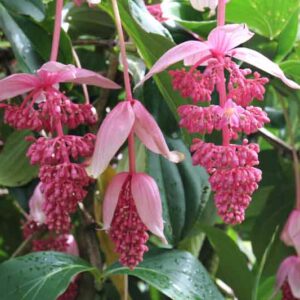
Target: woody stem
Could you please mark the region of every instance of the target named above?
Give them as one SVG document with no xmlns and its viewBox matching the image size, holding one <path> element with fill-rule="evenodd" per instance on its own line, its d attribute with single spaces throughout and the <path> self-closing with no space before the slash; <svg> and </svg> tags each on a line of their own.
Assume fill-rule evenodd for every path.
<svg viewBox="0 0 300 300">
<path fill-rule="evenodd" d="M 124 35 L 119 11 L 118 7 L 117 0 L 112 0 L 112 4 L 114 13 L 116 26 L 117 28 L 119 39 L 119 43 L 121 52 L 121 56 L 124 70 L 123 72 L 124 76 L 125 89 L 126 93 L 126 100 L 129 101 L 133 101 L 133 98 L 131 88 L 129 70 L 126 52 L 126 49 Z M 128 138 L 128 148 L 129 164 L 130 172 L 135 172 L 136 167 L 135 164 L 135 152 L 134 137 L 134 133 L 132 130 Z"/>
</svg>

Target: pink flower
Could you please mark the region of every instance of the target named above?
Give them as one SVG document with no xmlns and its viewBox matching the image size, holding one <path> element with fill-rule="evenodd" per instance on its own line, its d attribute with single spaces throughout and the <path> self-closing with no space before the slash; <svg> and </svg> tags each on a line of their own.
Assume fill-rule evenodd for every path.
<svg viewBox="0 0 300 300">
<path fill-rule="evenodd" d="M 277 284 L 277 289 L 282 289 L 284 299 L 299 299 L 300 297 L 300 258 L 296 256 L 291 256 L 287 258 L 281 263 L 281 264 L 277 273 L 277 281 L 276 286 Z M 294 298 L 291 297 L 293 296 Z"/>
<path fill-rule="evenodd" d="M 195 65 L 194 66 L 206 64 L 210 58 L 223 58 L 227 56 L 236 58 L 256 67 L 280 79 L 291 88 L 300 89 L 299 85 L 293 81 L 288 79 L 278 65 L 274 63 L 269 59 L 258 52 L 257 51 L 242 47 L 236 47 L 252 38 L 253 33 L 249 31 L 246 25 L 236 24 L 220 26 L 211 31 L 208 37 L 208 40 L 204 42 L 200 41 L 188 41 L 174 47 L 165 53 L 154 65 L 142 81 L 137 85 L 141 84 L 155 74 L 164 70 L 177 62 L 184 60 L 184 64 L 187 66 Z"/>
<path fill-rule="evenodd" d="M 204 8 L 209 8 L 210 12 L 210 16 L 214 15 L 215 13 L 216 8 L 218 4 L 218 0 L 190 0 L 191 3 L 194 9 L 201 11 L 203 11 L 206 9 Z M 229 0 L 225 1 L 228 2 L 229 2 Z"/>
<path fill-rule="evenodd" d="M 41 183 L 39 183 L 36 187 L 29 201 L 29 210 L 30 218 L 35 222 L 40 225 L 45 223 L 46 219 L 46 216 L 42 208 L 44 204 L 45 201 L 44 196 L 41 190 Z"/>
<path fill-rule="evenodd" d="M 125 101 L 121 102 L 108 114 L 98 132 L 96 142 L 95 149 L 91 164 L 89 168 L 89 173 L 96 178 L 102 173 L 103 173 L 118 150 L 126 140 L 132 130 L 149 150 L 162 155 L 171 161 L 177 163 L 184 159 L 184 155 L 176 151 L 170 151 L 166 143 L 162 133 L 153 117 L 138 100 L 134 100 L 132 101 Z"/>
<path fill-rule="evenodd" d="M 167 18 L 164 18 L 163 13 L 161 6 L 161 4 L 155 4 L 151 5 L 148 5 L 146 6 L 148 11 L 152 14 L 151 15 L 160 22 L 163 22 L 167 20 Z"/>
<path fill-rule="evenodd" d="M 300 254 L 300 210 L 298 209 L 294 209 L 289 216 L 288 220 L 281 234 L 281 240 L 288 246 L 293 246 L 296 250 L 299 256 Z"/>
<path fill-rule="evenodd" d="M 146 245 L 148 238 L 147 229 L 157 236 L 165 243 L 167 243 L 163 231 L 162 206 L 158 187 L 153 178 L 143 173 L 130 173 L 124 172 L 115 176 L 109 186 L 106 192 L 103 205 L 103 217 L 104 229 L 109 231 L 109 233 L 116 246 L 116 250 L 120 255 L 120 262 L 132 269 L 143 259 L 143 255 L 148 249 Z"/>
<path fill-rule="evenodd" d="M 56 88 L 57 84 L 69 82 L 72 83 L 93 85 L 105 88 L 114 89 L 118 89 L 120 86 L 108 79 L 94 72 L 84 69 L 77 68 L 72 65 L 66 65 L 56 62 L 47 62 L 34 74 L 14 74 L 5 78 L 0 81 L 0 101 L 15 97 L 32 91 L 36 100 L 41 100 L 43 97 L 46 89 L 52 87 Z"/>
<path fill-rule="evenodd" d="M 62 236 L 66 239 L 66 247 L 65 253 L 71 254 L 69 255 L 79 256 L 79 252 L 78 245 L 73 235 L 71 234 L 66 234 Z"/>
<path fill-rule="evenodd" d="M 223 108 L 223 116 L 221 120 L 220 121 L 220 127 L 228 126 L 233 127 L 240 127 L 240 116 L 243 112 L 244 114 L 244 109 L 240 106 L 236 105 L 231 99 L 228 99 L 225 104 Z"/>
</svg>

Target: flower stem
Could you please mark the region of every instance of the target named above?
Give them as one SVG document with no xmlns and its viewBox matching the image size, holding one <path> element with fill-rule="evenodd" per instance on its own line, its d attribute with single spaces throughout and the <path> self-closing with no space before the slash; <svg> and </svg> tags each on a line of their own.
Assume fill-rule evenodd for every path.
<svg viewBox="0 0 300 300">
<path fill-rule="evenodd" d="M 225 18 L 226 4 L 226 0 L 218 0 L 218 7 L 217 20 L 217 24 L 218 26 L 222 26 L 225 25 Z"/>
<path fill-rule="evenodd" d="M 123 31 L 122 26 L 121 19 L 118 7 L 117 0 L 112 0 L 112 4 L 115 17 L 115 21 L 118 33 L 122 61 L 124 70 L 123 75 L 124 73 L 124 79 L 126 95 L 126 100 L 129 101 L 133 101 L 133 98 L 131 88 L 129 70 L 126 52 L 125 40 Z M 130 172 L 135 172 L 136 168 L 135 163 L 135 150 L 134 137 L 134 133 L 132 130 L 128 138 L 128 148 L 129 162 L 129 166 Z"/>
<path fill-rule="evenodd" d="M 62 18 L 63 0 L 57 0 L 56 3 L 56 7 L 55 22 L 53 36 L 51 53 L 50 60 L 53 61 L 57 61 L 59 47 L 61 28 Z"/>
</svg>

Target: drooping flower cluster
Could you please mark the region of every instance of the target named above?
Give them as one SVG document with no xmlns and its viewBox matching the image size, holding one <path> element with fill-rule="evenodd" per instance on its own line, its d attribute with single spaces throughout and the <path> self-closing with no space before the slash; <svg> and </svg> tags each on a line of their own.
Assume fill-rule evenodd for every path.
<svg viewBox="0 0 300 300">
<path fill-rule="evenodd" d="M 240 44 L 250 39 L 253 35 L 245 25 L 234 24 L 230 25 L 219 26 L 210 33 L 206 42 L 195 41 L 189 41 L 174 47 L 164 54 L 154 65 L 141 83 L 155 74 L 164 70 L 169 66 L 183 59 L 186 66 L 190 66 L 190 70 L 182 69 L 169 71 L 174 89 L 180 92 L 181 96 L 191 98 L 195 104 L 199 102 L 211 102 L 213 91 L 218 90 L 220 101 L 219 105 L 212 105 L 205 107 L 199 107 L 195 105 L 183 105 L 178 108 L 178 113 L 180 117 L 180 126 L 187 129 L 191 133 L 210 134 L 215 130 L 223 132 L 223 145 L 215 145 L 199 139 L 194 139 L 191 149 L 193 156 L 193 163 L 204 167 L 211 176 L 210 181 L 212 189 L 215 193 L 215 200 L 218 212 L 225 222 L 233 224 L 240 223 L 244 220 L 245 211 L 251 200 L 252 193 L 256 190 L 261 179 L 261 171 L 255 167 L 259 163 L 258 158 L 259 146 L 250 143 L 245 139 L 241 145 L 230 144 L 230 140 L 239 138 L 239 133 L 252 134 L 269 122 L 267 115 L 261 108 L 250 105 L 254 99 L 263 100 L 265 91 L 265 84 L 269 81 L 257 72 L 253 72 L 249 69 L 243 69 L 233 61 L 233 57 L 253 65 L 279 78 L 292 88 L 300 88 L 296 83 L 286 78 L 280 67 L 256 51 L 245 48 L 235 48 Z M 201 66 L 203 70 L 197 70 Z"/>
<path fill-rule="evenodd" d="M 144 253 L 148 250 L 146 243 L 148 239 L 148 235 L 147 231 L 150 231 L 161 239 L 165 243 L 167 243 L 163 231 L 162 209 L 159 191 L 156 183 L 151 177 L 143 173 L 138 173 L 132 171 L 127 173 L 121 173 L 115 176 L 109 186 L 106 192 L 103 205 L 103 213 L 104 229 L 108 230 L 110 235 L 116 246 L 116 252 L 120 254 L 120 262 L 124 265 L 132 269 L 140 262 L 142 261 Z M 181 153 L 174 151 L 170 151 L 157 124 L 152 116 L 138 100 L 120 102 L 108 115 L 104 120 L 97 135 L 95 150 L 89 170 L 92 176 L 96 178 L 105 170 L 113 157 L 131 133 L 135 133 L 148 149 L 158 154 L 162 155 L 173 162 L 179 162 L 185 157 Z"/>
<path fill-rule="evenodd" d="M 41 191 L 41 184 L 38 184 L 35 189 L 34 192 L 29 201 L 29 207 L 30 209 L 28 218 L 26 222 L 23 226 L 23 235 L 25 239 L 29 238 L 31 235 L 32 241 L 32 251 L 49 251 L 49 250 L 61 252 L 76 256 L 79 256 L 79 252 L 77 242 L 72 234 L 57 234 L 48 230 L 45 224 L 46 216 L 42 207 L 44 206 L 45 200 L 43 193 Z M 78 278 L 75 278 L 70 284 L 68 288 L 62 295 L 57 298 L 57 300 L 75 300 L 78 294 Z M 35 237 L 34 234 L 39 234 Z"/>
<path fill-rule="evenodd" d="M 0 81 L 0 100 L 4 100 L 24 93 L 28 93 L 21 105 L 5 105 L 5 122 L 18 129 L 28 129 L 36 131 L 44 130 L 47 135 L 36 139 L 30 138 L 33 143 L 29 149 L 27 154 L 32 164 L 38 164 L 40 168 L 39 176 L 42 183 L 41 190 L 46 199 L 42 206 L 46 216 L 45 222 L 49 229 L 61 232 L 68 232 L 70 225 L 70 214 L 76 210 L 78 202 L 82 201 L 87 193 L 86 189 L 90 181 L 83 164 L 78 163 L 79 159 L 91 156 L 94 148 L 95 136 L 89 133 L 84 136 L 64 135 L 63 126 L 73 129 L 82 124 L 94 124 L 97 120 L 96 112 L 90 104 L 78 104 L 71 101 L 64 93 L 59 90 L 58 84 L 63 82 L 84 83 L 109 88 L 119 88 L 116 84 L 96 73 L 69 65 L 65 65 L 55 62 L 48 62 L 39 69 L 36 74 L 15 74 Z"/>
</svg>

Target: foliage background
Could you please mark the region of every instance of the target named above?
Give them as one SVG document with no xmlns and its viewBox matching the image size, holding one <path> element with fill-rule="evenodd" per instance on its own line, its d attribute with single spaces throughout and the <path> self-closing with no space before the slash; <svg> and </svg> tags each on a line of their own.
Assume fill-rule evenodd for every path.
<svg viewBox="0 0 300 300">
<path fill-rule="evenodd" d="M 132 299 L 158 300 L 167 299 L 215 299 L 267 300 L 273 294 L 275 274 L 281 260 L 293 252 L 279 240 L 280 232 L 295 202 L 295 188 L 292 164 L 291 144 L 295 139 L 295 146 L 299 149 L 300 92 L 289 89 L 277 80 L 271 79 L 264 102 L 255 103 L 268 111 L 271 122 L 264 131 L 247 138 L 259 143 L 261 147 L 260 159 L 263 178 L 259 190 L 255 193 L 244 223 L 234 227 L 224 225 L 216 215 L 208 182 L 208 176 L 202 168 L 192 166 L 188 151 L 191 138 L 177 126 L 176 107 L 190 101 L 181 97 L 172 88 L 168 72 L 163 72 L 135 91 L 135 97 L 141 100 L 155 117 L 165 134 L 170 147 L 178 149 L 187 154 L 187 160 L 176 166 L 149 152 L 137 141 L 138 169 L 147 172 L 156 179 L 161 193 L 166 224 L 165 233 L 170 244 L 168 249 L 162 249 L 155 237 L 150 240 L 151 251 L 139 268 L 131 272 L 115 263 L 116 257 L 112 252 L 112 247 L 104 232 L 95 230 L 80 211 L 74 216 L 75 232 L 83 260 L 56 253 L 37 253 L 8 261 L 22 242 L 21 225 L 24 218 L 21 212 L 28 211 L 28 200 L 37 182 L 37 170 L 30 165 L 25 154 L 29 144 L 23 138 L 31 132 L 16 132 L 2 122 L 3 116 L 0 111 L 0 260 L 4 262 L 0 267 L 0 294 L 3 300 L 36 299 L 54 299 L 68 287 L 71 277 L 80 272 L 90 272 L 81 277 L 81 291 L 78 299 L 118 299 L 123 286 L 121 277 L 111 275 L 130 274 L 130 294 Z M 163 0 L 163 11 L 169 21 L 161 24 L 149 14 L 142 0 L 118 0 L 124 28 L 128 35 L 127 47 L 132 78 L 136 84 L 162 54 L 177 43 L 192 39 L 191 30 L 205 38 L 216 24 L 214 18 L 209 18 L 208 12 L 199 13 L 192 8 L 187 0 Z M 0 69 L 2 77 L 17 72 L 33 72 L 49 59 L 54 17 L 54 1 L 31 0 L 21 1 L 0 0 Z M 256 35 L 245 46 L 259 51 L 280 65 L 287 74 L 300 84 L 299 0 L 280 1 L 274 0 L 231 0 L 227 6 L 226 22 L 245 22 Z M 103 0 L 100 6 L 92 9 L 85 5 L 76 8 L 71 2 L 65 2 L 64 19 L 64 31 L 61 41 L 59 60 L 64 63 L 73 63 L 72 46 L 76 51 L 83 67 L 100 72 L 122 85 L 122 68 L 119 64 L 119 52 L 110 1 Z M 106 186 L 115 171 L 110 169 L 98 181 L 85 203 L 87 209 L 97 222 L 101 222 L 101 201 Z M 110 92 L 89 87 L 90 96 L 101 118 L 124 96 L 124 91 Z M 63 85 L 75 101 L 83 101 L 81 86 Z M 126 144 L 122 150 L 122 160 L 114 160 L 118 171 L 126 170 L 127 164 Z M 80 127 L 74 134 L 83 134 L 88 130 L 96 132 L 97 128 Z M 214 134 L 210 139 L 216 142 L 221 138 Z M 22 255 L 26 254 L 26 249 L 22 249 Z"/>
</svg>

